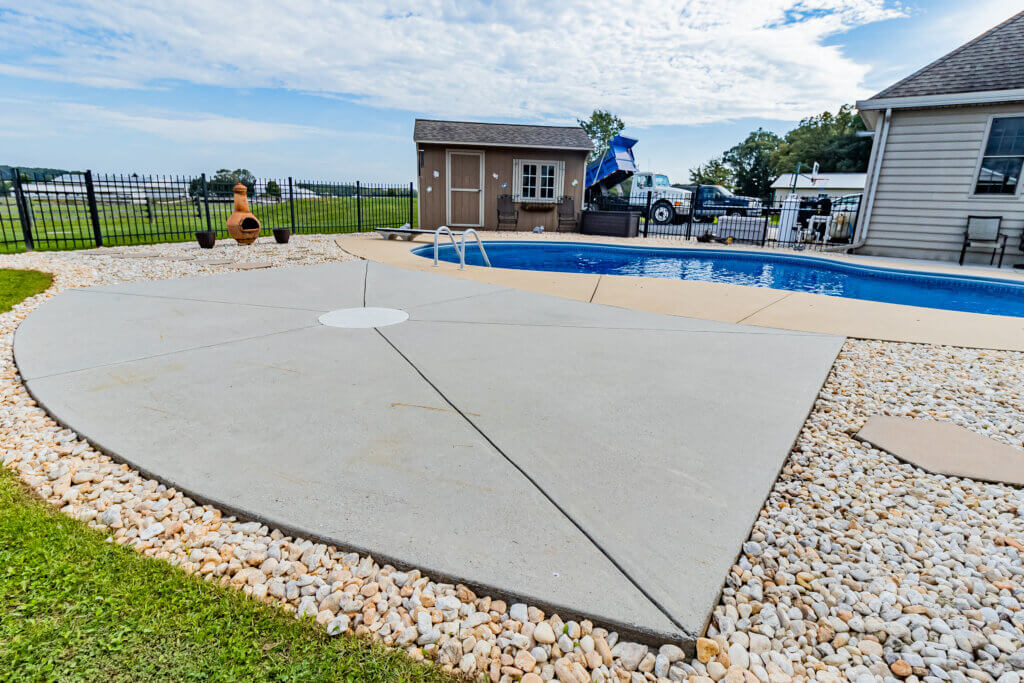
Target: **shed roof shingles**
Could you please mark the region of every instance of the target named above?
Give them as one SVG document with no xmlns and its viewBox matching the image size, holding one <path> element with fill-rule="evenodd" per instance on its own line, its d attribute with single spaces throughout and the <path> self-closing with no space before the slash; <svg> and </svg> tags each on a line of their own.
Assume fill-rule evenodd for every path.
<svg viewBox="0 0 1024 683">
<path fill-rule="evenodd" d="M 937 95 L 1024 88 L 1024 12 L 1021 12 L 900 81 L 875 95 L 872 99 Z"/>
<path fill-rule="evenodd" d="M 554 126 L 467 122 L 416 119 L 414 129 L 414 141 L 419 142 L 455 143 L 531 147 L 542 147 L 590 150 L 594 147 L 585 131 L 580 126 Z"/>
</svg>

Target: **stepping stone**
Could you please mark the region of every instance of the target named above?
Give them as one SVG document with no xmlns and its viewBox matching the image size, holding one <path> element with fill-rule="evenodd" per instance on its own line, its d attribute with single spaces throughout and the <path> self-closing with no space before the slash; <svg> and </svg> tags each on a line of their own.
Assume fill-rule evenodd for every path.
<svg viewBox="0 0 1024 683">
<path fill-rule="evenodd" d="M 193 262 L 197 265 L 209 265 L 207 266 L 224 265 L 234 263 L 234 260 L 230 258 L 212 258 L 208 259 L 198 259 Z"/>
<path fill-rule="evenodd" d="M 272 264 L 268 262 L 241 262 L 234 265 L 237 270 L 251 270 L 267 268 L 271 267 Z"/>
<path fill-rule="evenodd" d="M 871 417 L 857 435 L 858 438 L 904 461 L 936 474 L 963 477 L 984 481 L 1024 486 L 1024 450 L 1007 445 L 953 423 L 931 420 L 876 415 Z"/>
</svg>

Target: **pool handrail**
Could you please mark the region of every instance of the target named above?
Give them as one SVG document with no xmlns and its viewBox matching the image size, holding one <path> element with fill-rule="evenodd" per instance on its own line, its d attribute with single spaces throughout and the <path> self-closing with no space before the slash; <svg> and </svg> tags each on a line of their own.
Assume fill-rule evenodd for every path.
<svg viewBox="0 0 1024 683">
<path fill-rule="evenodd" d="M 434 267 L 437 267 L 439 262 L 439 237 L 442 233 L 446 233 L 449 237 L 452 243 L 453 247 L 460 256 L 460 262 L 463 261 L 462 253 L 455 239 L 453 232 L 447 226 L 443 225 L 434 230 Z"/>
<path fill-rule="evenodd" d="M 452 243 L 453 248 L 459 257 L 459 269 L 464 271 L 465 265 L 465 259 L 466 237 L 467 233 L 472 233 L 476 240 L 482 255 L 483 260 L 487 267 L 491 267 L 490 261 L 479 235 L 475 229 L 470 228 L 460 233 L 461 241 L 461 246 L 455 239 L 455 234 L 446 226 L 442 225 L 434 231 L 434 266 L 437 267 L 439 262 L 439 238 L 442 233 L 448 235 Z"/>
<path fill-rule="evenodd" d="M 475 238 L 481 252 L 484 262 L 487 267 L 491 267 L 491 263 L 478 233 L 475 229 L 470 228 L 462 232 L 461 241 L 461 256 L 460 269 L 464 269 L 465 261 L 466 238 L 468 234 L 472 233 Z"/>
</svg>

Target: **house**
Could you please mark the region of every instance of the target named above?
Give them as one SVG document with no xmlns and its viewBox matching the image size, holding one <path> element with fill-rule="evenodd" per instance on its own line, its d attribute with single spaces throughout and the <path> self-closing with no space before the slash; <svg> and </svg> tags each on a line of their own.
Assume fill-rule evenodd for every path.
<svg viewBox="0 0 1024 683">
<path fill-rule="evenodd" d="M 168 202 L 189 200 L 187 181 L 163 180 L 152 177 L 139 177 L 135 175 L 99 175 L 93 182 L 93 192 L 98 201 L 143 204 L 155 201 Z M 70 172 L 55 177 L 47 181 L 22 183 L 22 191 L 29 195 L 42 196 L 56 200 L 86 202 L 88 195 L 85 173 Z"/>
<path fill-rule="evenodd" d="M 866 178 L 866 173 L 819 173 L 815 175 L 807 174 L 801 174 L 797 177 L 795 194 L 801 197 L 808 196 L 815 197 L 824 194 L 833 199 L 863 191 Z M 774 195 L 774 201 L 778 202 L 784 199 L 793 192 L 793 173 L 783 173 L 771 185 Z"/>
<path fill-rule="evenodd" d="M 1003 232 L 1009 236 L 1005 264 L 1024 261 L 1021 249 L 1024 209 L 1020 177 L 1024 156 L 1024 11 L 857 105 L 860 115 L 874 135 L 865 193 L 854 243 L 856 253 L 953 261 L 959 257 L 968 216 L 1001 216 Z M 968 251 L 968 262 L 988 263 L 990 253 Z"/>
<path fill-rule="evenodd" d="M 553 231 L 558 227 L 557 201 L 564 196 L 571 198 L 577 217 L 582 205 L 586 159 L 593 146 L 586 133 L 578 126 L 550 126 L 465 122 L 416 119 L 414 129 L 414 140 L 417 152 L 419 225 L 430 230 L 445 225 L 454 228 L 497 229 L 498 197 L 510 194 L 519 213 L 515 230 L 530 230 L 537 226 Z"/>
</svg>

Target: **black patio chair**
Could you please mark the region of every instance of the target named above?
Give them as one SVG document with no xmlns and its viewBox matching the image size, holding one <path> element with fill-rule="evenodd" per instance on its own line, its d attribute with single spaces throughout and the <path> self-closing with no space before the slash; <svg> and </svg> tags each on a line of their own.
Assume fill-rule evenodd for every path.
<svg viewBox="0 0 1024 683">
<path fill-rule="evenodd" d="M 962 266 L 968 248 L 992 249 L 992 255 L 990 261 L 991 266 L 995 261 L 996 252 L 999 252 L 999 263 L 997 267 L 1001 267 L 1006 247 L 1008 236 L 1001 232 L 1001 216 L 968 216 L 961 253 L 959 259 L 959 264 Z"/>
<path fill-rule="evenodd" d="M 516 208 L 511 194 L 503 194 L 498 196 L 497 201 L 497 226 L 499 230 L 505 225 L 515 229 L 518 224 L 518 211 Z"/>
<path fill-rule="evenodd" d="M 574 199 L 570 196 L 561 196 L 558 201 L 558 231 L 575 231 L 577 228 L 577 219 L 575 210 Z"/>
</svg>

